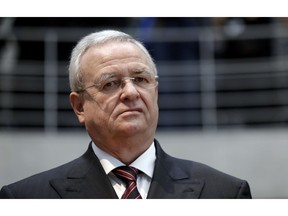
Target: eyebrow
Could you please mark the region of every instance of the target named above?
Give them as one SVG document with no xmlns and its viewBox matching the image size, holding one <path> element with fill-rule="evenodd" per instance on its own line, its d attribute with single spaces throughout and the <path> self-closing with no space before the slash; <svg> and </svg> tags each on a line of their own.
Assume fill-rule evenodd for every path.
<svg viewBox="0 0 288 216">
<path fill-rule="evenodd" d="M 137 68 L 132 70 L 132 74 L 135 74 L 146 73 L 150 74 L 150 72 L 145 68 Z"/>
<path fill-rule="evenodd" d="M 107 79 L 109 79 L 115 77 L 119 75 L 117 72 L 106 72 L 108 73 L 104 73 L 99 76 L 99 78 L 97 78 L 97 82 L 101 82 Z M 133 68 L 129 74 L 130 75 L 136 74 L 140 74 L 144 73 L 151 74 L 151 72 L 150 72 L 145 68 L 135 68 L 134 70 Z"/>
<path fill-rule="evenodd" d="M 102 81 L 116 76 L 116 73 L 114 72 L 110 72 L 112 73 L 105 73 L 101 74 L 99 78 L 97 80 L 98 82 L 102 82 Z"/>
</svg>

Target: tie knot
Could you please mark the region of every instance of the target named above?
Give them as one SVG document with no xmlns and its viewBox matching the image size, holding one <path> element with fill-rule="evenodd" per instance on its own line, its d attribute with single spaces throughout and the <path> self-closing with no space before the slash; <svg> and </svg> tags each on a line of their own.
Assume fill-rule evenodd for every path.
<svg viewBox="0 0 288 216">
<path fill-rule="evenodd" d="M 113 171 L 113 172 L 116 176 L 122 180 L 127 183 L 131 181 L 132 181 L 136 182 L 137 178 L 137 176 L 140 172 L 139 170 L 134 167 L 128 166 L 120 166 L 122 167 L 115 168 Z"/>
<path fill-rule="evenodd" d="M 121 198 L 124 199 L 142 199 L 142 198 L 137 188 L 136 182 L 137 178 L 137 176 L 140 172 L 139 170 L 134 167 L 128 166 L 122 166 L 113 170 L 113 173 L 126 184 L 126 189 L 124 193 Z"/>
</svg>

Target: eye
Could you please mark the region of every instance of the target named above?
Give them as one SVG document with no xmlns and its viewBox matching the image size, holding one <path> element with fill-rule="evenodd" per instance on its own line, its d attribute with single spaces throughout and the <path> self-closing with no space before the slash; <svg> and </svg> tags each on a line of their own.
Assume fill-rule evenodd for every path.
<svg viewBox="0 0 288 216">
<path fill-rule="evenodd" d="M 119 87 L 120 82 L 117 80 L 112 80 L 110 81 L 104 82 L 101 89 L 103 91 L 110 91 L 115 89 Z"/>
<path fill-rule="evenodd" d="M 147 77 L 143 76 L 136 76 L 138 77 L 134 77 L 134 83 L 139 84 L 144 84 L 149 83 L 149 79 Z"/>
</svg>

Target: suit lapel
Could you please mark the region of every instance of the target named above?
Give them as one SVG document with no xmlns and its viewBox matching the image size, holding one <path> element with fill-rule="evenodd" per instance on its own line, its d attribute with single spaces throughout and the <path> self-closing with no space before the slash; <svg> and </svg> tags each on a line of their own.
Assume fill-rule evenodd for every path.
<svg viewBox="0 0 288 216">
<path fill-rule="evenodd" d="M 54 179 L 50 181 L 51 186 L 57 191 L 61 198 L 99 198 L 103 199 L 107 198 L 110 199 L 114 198 L 118 198 L 110 182 L 99 161 L 93 151 L 91 143 L 87 151 L 83 156 L 76 160 L 72 164 L 69 172 L 66 179 Z"/>
<path fill-rule="evenodd" d="M 199 198 L 201 192 L 204 185 L 204 181 L 200 179 L 192 179 L 183 168 L 178 160 L 177 164 L 175 159 L 167 155 L 161 148 L 156 139 L 155 141 L 157 158 L 155 166 L 153 178 L 151 184 L 147 198 L 162 198 L 175 199 L 182 198 L 180 199 L 187 198 Z"/>
<path fill-rule="evenodd" d="M 98 159 L 94 153 L 91 144 L 83 156 L 73 162 L 69 165 L 67 177 L 62 179 L 54 179 L 50 180 L 50 185 L 54 188 L 61 198 L 81 198 L 116 199 L 118 198 L 107 176 Z M 153 177 L 147 198 L 153 199 L 162 198 L 177 199 L 183 198 L 199 198 L 199 197 L 204 185 L 204 181 L 200 179 L 192 179 L 185 171 L 181 163 L 168 155 L 162 150 L 156 139 L 155 141 L 156 151 L 157 157 Z"/>
</svg>

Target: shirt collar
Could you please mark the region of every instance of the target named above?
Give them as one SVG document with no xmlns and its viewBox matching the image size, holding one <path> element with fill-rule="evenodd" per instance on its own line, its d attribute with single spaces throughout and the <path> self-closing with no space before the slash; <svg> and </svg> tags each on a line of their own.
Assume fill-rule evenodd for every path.
<svg viewBox="0 0 288 216">
<path fill-rule="evenodd" d="M 154 141 L 147 150 L 134 161 L 129 165 L 132 166 L 140 170 L 150 177 L 152 178 L 154 170 L 154 167 L 156 159 L 156 151 L 154 143 Z M 99 159 L 101 164 L 103 167 L 106 174 L 108 174 L 114 169 L 120 166 L 126 166 L 122 162 L 117 159 L 109 154 L 105 152 L 98 147 L 92 141 L 92 147 L 95 154 Z"/>
</svg>

